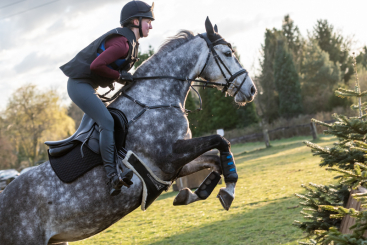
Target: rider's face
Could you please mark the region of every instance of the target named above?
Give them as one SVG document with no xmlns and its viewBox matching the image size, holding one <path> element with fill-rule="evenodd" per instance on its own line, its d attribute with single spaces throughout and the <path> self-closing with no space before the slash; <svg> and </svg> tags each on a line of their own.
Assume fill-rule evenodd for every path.
<svg viewBox="0 0 367 245">
<path fill-rule="evenodd" d="M 142 27 L 143 37 L 147 37 L 149 34 L 149 30 L 152 29 L 152 23 L 150 22 L 153 22 L 149 19 L 142 19 Z"/>
</svg>

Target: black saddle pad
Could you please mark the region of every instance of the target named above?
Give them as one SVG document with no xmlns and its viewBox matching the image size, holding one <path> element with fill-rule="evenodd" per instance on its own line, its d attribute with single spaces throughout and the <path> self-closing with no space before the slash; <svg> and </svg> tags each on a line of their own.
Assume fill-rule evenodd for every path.
<svg viewBox="0 0 367 245">
<path fill-rule="evenodd" d="M 104 163 L 102 161 L 101 155 L 95 153 L 85 146 L 83 146 L 83 151 L 84 157 L 82 157 L 80 149 L 81 148 L 81 144 L 76 145 L 71 151 L 64 155 L 59 157 L 54 157 L 49 154 L 49 160 L 53 169 L 56 174 L 60 179 L 62 181 L 66 183 L 71 183 L 79 177 L 93 168 Z"/>
<path fill-rule="evenodd" d="M 77 179 L 79 177 L 93 168 L 99 165 L 103 164 L 102 158 L 100 154 L 95 153 L 87 147 L 88 146 L 83 145 L 83 153 L 84 157 L 82 157 L 81 152 L 81 142 L 69 152 L 64 155 L 57 157 L 49 155 L 49 160 L 53 169 L 56 174 L 63 182 L 70 183 Z M 115 138 L 115 145 L 117 149 L 124 149 L 125 145 L 125 141 L 128 130 L 128 121 L 124 113 L 117 109 L 112 108 L 108 108 L 115 122 L 114 126 Z"/>
</svg>

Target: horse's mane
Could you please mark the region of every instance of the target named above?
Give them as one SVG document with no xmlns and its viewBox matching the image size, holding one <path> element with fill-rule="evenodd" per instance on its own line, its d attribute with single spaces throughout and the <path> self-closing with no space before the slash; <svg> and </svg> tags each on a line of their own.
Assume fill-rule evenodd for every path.
<svg viewBox="0 0 367 245">
<path fill-rule="evenodd" d="M 196 37 L 198 37 L 193 34 L 193 32 L 186 30 L 181 30 L 174 36 L 167 38 L 162 44 L 154 55 L 147 60 L 142 63 L 141 66 L 139 66 L 134 74 L 141 75 L 150 70 L 151 68 L 145 66 L 153 60 L 160 59 L 157 57 L 161 57 L 170 52 L 176 49 L 180 46 L 188 42 Z"/>
<path fill-rule="evenodd" d="M 162 51 L 169 52 L 177 48 L 183 44 L 195 38 L 196 36 L 190 31 L 186 30 L 182 30 L 179 32 L 174 36 L 168 38 L 160 47 L 158 51 L 158 52 Z"/>
</svg>

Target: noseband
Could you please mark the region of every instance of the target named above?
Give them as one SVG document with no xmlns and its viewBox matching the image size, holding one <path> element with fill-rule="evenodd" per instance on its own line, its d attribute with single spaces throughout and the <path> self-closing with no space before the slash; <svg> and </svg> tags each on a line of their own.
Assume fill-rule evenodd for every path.
<svg viewBox="0 0 367 245">
<path fill-rule="evenodd" d="M 205 40 L 209 49 L 208 55 L 205 63 L 199 75 L 200 78 L 205 69 L 208 63 L 211 54 L 213 54 L 213 56 L 222 74 L 226 81 L 226 84 L 223 84 L 223 87 L 222 92 L 226 92 L 228 89 L 232 91 L 234 86 L 237 89 L 233 95 L 234 98 L 236 95 L 240 90 L 246 79 L 248 75 L 248 72 L 244 69 L 242 69 L 234 74 L 232 74 L 228 68 L 224 63 L 220 57 L 216 52 L 214 48 L 214 46 L 221 44 L 225 44 L 230 48 L 232 52 L 234 52 L 232 48 L 231 44 L 225 41 L 221 38 L 213 42 L 208 38 L 206 33 L 199 34 L 199 36 Z M 243 74 L 245 74 L 245 76 L 239 87 L 236 86 L 233 81 L 239 76 Z M 230 76 L 228 79 L 222 68 L 222 66 L 226 69 L 226 70 Z M 219 63 L 219 61 L 223 65 L 221 66 Z"/>
</svg>

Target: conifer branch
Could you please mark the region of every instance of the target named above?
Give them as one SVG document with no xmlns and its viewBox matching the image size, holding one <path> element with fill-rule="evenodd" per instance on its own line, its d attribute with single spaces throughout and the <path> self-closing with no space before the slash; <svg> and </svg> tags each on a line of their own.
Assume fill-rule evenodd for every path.
<svg viewBox="0 0 367 245">
<path fill-rule="evenodd" d="M 329 124 L 326 123 L 313 118 L 312 117 L 311 122 L 317 123 L 318 124 L 329 128 L 332 127 L 332 126 L 333 125 Z"/>
<path fill-rule="evenodd" d="M 305 144 L 309 147 L 316 151 L 320 152 L 324 152 L 325 153 L 330 154 L 330 152 L 328 148 L 323 148 L 319 146 L 318 145 L 308 141 L 304 141 L 303 143 Z"/>
</svg>

